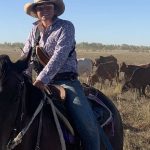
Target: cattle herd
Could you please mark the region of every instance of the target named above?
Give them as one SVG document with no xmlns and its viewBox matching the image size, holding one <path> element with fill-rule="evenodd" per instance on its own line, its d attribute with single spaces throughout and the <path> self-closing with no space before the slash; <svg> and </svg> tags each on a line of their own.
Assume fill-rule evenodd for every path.
<svg viewBox="0 0 150 150">
<path fill-rule="evenodd" d="M 106 80 L 108 79 L 110 87 L 113 83 L 113 81 L 116 81 L 117 85 L 120 81 L 121 82 L 123 83 L 121 92 L 123 93 L 124 92 L 129 90 L 130 89 L 137 89 L 139 92 L 140 96 L 143 95 L 147 97 L 149 96 L 145 93 L 147 87 L 150 86 L 150 62 L 149 64 L 137 65 L 129 65 L 124 62 L 123 62 L 120 64 L 118 63 L 117 58 L 116 58 L 112 55 L 111 55 L 104 57 L 105 56 L 100 56 L 100 57 L 95 59 L 94 61 L 88 58 L 79 58 L 78 61 L 78 72 L 79 76 L 83 75 L 85 73 L 87 77 L 87 83 L 92 86 L 93 86 L 97 83 L 101 83 L 101 85 L 104 85 Z M 119 78 L 121 73 L 123 73 L 123 81 Z"/>
</svg>

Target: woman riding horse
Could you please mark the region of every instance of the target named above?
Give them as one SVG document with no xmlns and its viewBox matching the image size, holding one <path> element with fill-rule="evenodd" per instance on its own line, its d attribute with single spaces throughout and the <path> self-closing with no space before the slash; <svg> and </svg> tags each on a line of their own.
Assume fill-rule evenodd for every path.
<svg viewBox="0 0 150 150">
<path fill-rule="evenodd" d="M 65 8 L 63 0 L 35 0 L 34 3 L 27 3 L 24 8 L 26 13 L 31 16 L 37 18 L 37 21 L 33 25 L 33 27 L 26 42 L 23 50 L 26 55 L 31 47 L 33 47 L 33 56 L 32 54 L 33 64 L 34 68 L 37 74 L 36 80 L 34 81 L 33 85 L 43 90 L 45 86 L 52 83 L 58 85 L 60 85 L 64 87 L 66 91 L 66 107 L 69 114 L 73 121 L 73 123 L 77 131 L 81 138 L 83 143 L 86 150 L 100 150 L 100 138 L 98 126 L 95 118 L 91 108 L 88 102 L 81 85 L 77 77 L 77 60 L 75 48 L 75 32 L 74 25 L 69 21 L 57 18 L 64 12 Z M 47 64 L 43 67 L 36 52 L 39 47 L 42 49 L 43 53 L 49 57 Z M 36 47 L 38 44 L 38 48 Z"/>
</svg>

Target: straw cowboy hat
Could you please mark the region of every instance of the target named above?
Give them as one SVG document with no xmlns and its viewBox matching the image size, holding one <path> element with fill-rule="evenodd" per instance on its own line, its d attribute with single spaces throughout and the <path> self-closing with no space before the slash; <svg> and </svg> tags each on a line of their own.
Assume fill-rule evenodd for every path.
<svg viewBox="0 0 150 150">
<path fill-rule="evenodd" d="M 38 4 L 44 3 L 47 2 L 54 3 L 57 7 L 57 16 L 59 16 L 64 12 L 65 8 L 65 6 L 63 0 L 34 0 L 34 2 L 32 3 L 26 3 L 24 6 L 24 11 L 29 15 L 33 17 L 37 18 L 37 16 L 34 10 L 34 7 Z"/>
</svg>

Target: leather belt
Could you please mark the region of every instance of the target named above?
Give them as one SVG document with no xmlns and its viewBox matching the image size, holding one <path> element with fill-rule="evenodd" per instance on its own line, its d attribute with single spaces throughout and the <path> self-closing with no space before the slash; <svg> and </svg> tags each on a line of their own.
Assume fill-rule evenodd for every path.
<svg viewBox="0 0 150 150">
<path fill-rule="evenodd" d="M 65 73 L 60 73 L 56 74 L 54 78 L 53 77 L 53 81 L 57 81 L 66 80 L 76 80 L 78 78 L 78 74 L 74 72 L 63 72 Z"/>
</svg>

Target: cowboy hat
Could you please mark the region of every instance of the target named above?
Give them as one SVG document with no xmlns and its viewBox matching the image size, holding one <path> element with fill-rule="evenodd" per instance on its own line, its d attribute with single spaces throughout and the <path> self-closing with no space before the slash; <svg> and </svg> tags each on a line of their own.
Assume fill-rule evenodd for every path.
<svg viewBox="0 0 150 150">
<path fill-rule="evenodd" d="M 45 3 L 49 2 L 55 4 L 57 8 L 57 16 L 59 16 L 64 12 L 65 8 L 65 6 L 63 0 L 34 0 L 34 2 L 32 3 L 26 3 L 24 6 L 24 11 L 29 15 L 33 17 L 37 18 L 37 15 L 35 11 L 34 12 L 34 7 L 38 4 Z"/>
</svg>

